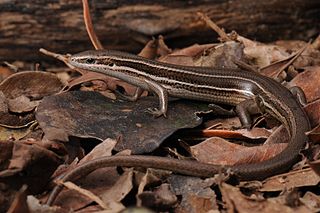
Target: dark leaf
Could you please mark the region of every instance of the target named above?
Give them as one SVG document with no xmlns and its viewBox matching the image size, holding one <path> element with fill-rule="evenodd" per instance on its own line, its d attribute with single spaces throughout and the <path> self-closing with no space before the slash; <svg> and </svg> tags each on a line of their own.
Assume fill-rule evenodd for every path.
<svg viewBox="0 0 320 213">
<path fill-rule="evenodd" d="M 75 136 L 84 138 L 87 137 L 102 139 L 111 138 L 118 138 L 119 141 L 115 149 L 118 150 L 130 149 L 134 154 L 150 152 L 156 149 L 162 142 L 165 139 L 178 129 L 195 127 L 201 123 L 201 119 L 194 114 L 198 111 L 202 111 L 207 110 L 207 104 L 191 102 L 192 101 L 169 101 L 168 117 L 155 118 L 144 111 L 148 108 L 158 107 L 158 98 L 148 97 L 140 99 L 136 102 L 132 102 L 117 100 L 110 100 L 95 92 L 72 92 L 44 98 L 37 110 L 36 117 L 47 138 L 51 140 L 58 140 L 67 141 L 69 136 Z"/>
</svg>

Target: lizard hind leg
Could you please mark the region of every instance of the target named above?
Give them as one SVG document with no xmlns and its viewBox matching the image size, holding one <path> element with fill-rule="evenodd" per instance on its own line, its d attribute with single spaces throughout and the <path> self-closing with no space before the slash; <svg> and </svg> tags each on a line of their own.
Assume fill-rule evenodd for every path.
<svg viewBox="0 0 320 213">
<path fill-rule="evenodd" d="M 239 118 L 241 123 L 244 128 L 250 129 L 252 125 L 252 120 L 251 115 L 260 113 L 261 111 L 256 99 L 254 98 L 250 99 L 248 99 L 241 102 L 237 105 L 235 110 Z"/>
</svg>

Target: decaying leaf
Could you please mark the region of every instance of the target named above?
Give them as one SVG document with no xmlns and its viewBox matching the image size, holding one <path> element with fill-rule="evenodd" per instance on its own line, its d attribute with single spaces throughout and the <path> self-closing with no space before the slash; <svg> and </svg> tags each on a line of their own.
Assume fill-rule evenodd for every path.
<svg viewBox="0 0 320 213">
<path fill-rule="evenodd" d="M 320 177 L 315 174 L 310 168 L 306 168 L 308 169 L 305 169 L 294 171 L 272 177 L 265 180 L 262 186 L 263 187 L 258 190 L 263 191 L 282 191 L 289 188 L 307 186 L 313 186 L 317 185 L 320 181 Z"/>
<path fill-rule="evenodd" d="M 16 193 L 15 198 L 10 207 L 8 211 L 8 213 L 15 213 L 24 212 L 29 213 L 30 211 L 27 202 L 27 194 L 26 189 L 27 191 L 27 186 L 25 185 L 23 185 L 20 190 Z"/>
<path fill-rule="evenodd" d="M 92 202 L 92 199 L 99 197 L 100 201 L 98 202 L 103 202 L 102 206 L 107 207 L 108 210 L 113 211 L 119 211 L 125 207 L 121 204 L 121 200 L 131 191 L 132 187 L 132 171 L 127 171 L 120 175 L 117 172 L 116 168 L 102 168 L 98 169 L 77 181 L 75 183 L 85 189 L 84 191 L 85 195 L 76 191 L 68 189 L 63 190 L 59 195 L 56 201 L 56 205 L 62 206 L 69 209 L 84 209 L 88 204 Z M 77 166 L 94 159 L 105 156 L 110 156 L 113 148 L 116 143 L 116 141 L 108 139 L 95 147 L 95 148 L 82 159 L 78 162 Z M 65 170 L 65 172 L 72 170 L 76 165 L 72 165 L 69 169 Z M 69 200 L 69 202 L 65 202 L 65 200 Z M 90 195 L 94 195 L 93 197 Z"/>
<path fill-rule="evenodd" d="M 320 177 L 320 160 L 316 160 L 316 161 L 309 162 L 309 164 L 312 170 Z"/>
<path fill-rule="evenodd" d="M 15 98 L 24 95 L 27 97 L 35 99 L 39 99 L 45 96 L 54 94 L 60 91 L 63 86 L 59 79 L 53 74 L 45 72 L 33 71 L 27 71 L 23 72 L 15 73 L 0 83 L 0 90 L 4 93 L 7 98 Z"/>
<path fill-rule="evenodd" d="M 0 69 L 0 82 L 2 81 L 14 73 L 14 70 L 10 69 L 10 67 L 6 66 L 2 66 L 1 64 Z"/>
<path fill-rule="evenodd" d="M 279 46 L 273 45 L 263 44 L 259 42 L 253 41 L 247 38 L 241 37 L 243 36 L 238 36 L 238 41 L 242 42 L 244 45 L 244 51 L 245 55 L 253 60 L 255 65 L 259 67 L 263 67 L 268 65 L 272 63 L 273 62 L 285 59 L 289 56 L 289 52 L 288 54 L 285 49 Z"/>
<path fill-rule="evenodd" d="M 3 113 L 7 113 L 8 111 L 8 105 L 7 100 L 5 96 L 1 90 L 0 93 L 0 112 Z"/>
<path fill-rule="evenodd" d="M 288 213 L 299 212 L 308 212 L 308 208 L 303 205 L 293 208 L 288 206 L 284 197 L 264 199 L 262 201 L 260 198 L 256 199 L 246 196 L 242 194 L 239 188 L 223 183 L 220 187 L 222 198 L 225 202 L 225 208 L 232 212 L 237 212 L 241 213 L 250 212 L 260 212 L 264 213 L 275 212 L 284 212 Z"/>
<path fill-rule="evenodd" d="M 27 97 L 23 95 L 21 96 L 19 96 L 13 99 L 8 99 L 8 106 L 10 111 L 13 112 L 18 113 L 22 113 L 29 112 L 33 110 L 38 106 L 39 102 L 40 101 L 32 101 Z"/>
<path fill-rule="evenodd" d="M 203 212 L 201 211 L 208 212 L 218 210 L 217 198 L 215 193 L 210 187 L 217 184 L 215 178 L 210 178 L 203 180 L 199 178 L 182 176 L 178 175 L 174 175 L 169 178 L 169 183 L 171 184 L 171 188 L 175 194 L 182 197 L 181 202 L 177 205 L 176 210 L 178 212 Z"/>
<path fill-rule="evenodd" d="M 222 44 L 216 45 L 216 46 L 212 48 L 207 50 L 204 55 L 203 55 L 196 60 L 194 64 L 197 66 L 209 67 L 229 69 L 236 69 L 239 67 L 233 62 L 236 61 L 245 61 L 243 49 L 243 45 L 238 42 L 230 41 Z"/>
<path fill-rule="evenodd" d="M 305 105 L 305 110 L 308 116 L 310 123 L 312 127 L 315 127 L 320 124 L 320 99 L 315 101 L 311 103 L 309 103 L 306 107 Z"/>
<path fill-rule="evenodd" d="M 5 146 L 9 150 L 4 152 L 6 153 L 10 152 L 11 156 L 6 159 L 7 162 L 5 167 L 1 169 L 0 176 L 1 180 L 5 183 L 10 185 L 12 184 L 16 187 L 22 186 L 22 184 L 27 184 L 30 192 L 36 193 L 42 190 L 45 185 L 46 185 L 49 178 L 54 171 L 61 162 L 61 159 L 54 153 L 48 150 L 42 146 L 41 142 L 36 142 L 31 145 L 21 142 L 15 142 L 3 141 L 0 143 L 12 143 L 12 146 Z"/>
<path fill-rule="evenodd" d="M 141 206 L 143 201 L 142 202 L 142 197 L 139 196 L 144 193 L 145 187 L 149 185 L 156 185 L 159 183 L 161 183 L 161 180 L 167 177 L 171 172 L 153 169 L 149 168 L 145 173 L 143 172 L 136 172 L 135 174 L 135 178 L 138 185 L 137 200 L 137 206 Z"/>
<path fill-rule="evenodd" d="M 30 144 L 26 141 L 20 141 L 16 142 L 8 141 L 0 141 L 1 154 L 0 155 L 0 181 L 1 185 L 0 192 L 0 201 L 1 199 L 0 211 L 4 211 L 9 206 L 17 191 L 24 185 L 28 185 L 28 193 L 34 194 L 38 194 L 43 191 L 49 180 L 49 178 L 54 171 L 61 162 L 61 159 L 54 153 L 46 149 L 40 141 L 34 141 L 34 143 Z M 12 208 L 18 208 L 17 206 Z"/>
<path fill-rule="evenodd" d="M 319 212 L 320 210 L 320 197 L 317 195 L 309 191 L 307 192 L 306 192 L 304 196 L 299 200 L 313 212 Z"/>
<path fill-rule="evenodd" d="M 156 149 L 162 142 L 165 138 L 169 136 L 178 129 L 194 127 L 200 124 L 201 119 L 194 114 L 198 111 L 208 111 L 206 103 L 197 103 L 188 101 L 178 100 L 169 102 L 170 108 L 168 112 L 168 118 L 161 117 L 156 119 L 144 111 L 148 108 L 158 107 L 158 100 L 151 97 L 138 99 L 140 100 L 136 102 L 126 102 L 119 100 L 116 101 L 107 99 L 98 93 L 92 92 L 72 92 L 44 98 L 37 109 L 36 116 L 40 126 L 45 133 L 46 139 L 55 140 L 68 141 L 68 136 L 76 136 L 82 138 L 95 138 L 99 139 L 112 138 L 121 138 L 117 144 L 115 150 L 120 151 L 120 150 L 129 149 L 135 154 L 150 152 Z"/>
<path fill-rule="evenodd" d="M 316 100 L 320 98 L 320 66 L 312 66 L 314 67 L 309 67 L 305 69 L 305 71 L 297 75 L 289 84 L 290 87 L 294 86 L 298 86 L 301 87 L 305 94 L 308 102 L 311 102 Z"/>
<path fill-rule="evenodd" d="M 320 142 L 320 125 L 319 125 L 315 127 L 309 132 L 308 131 L 308 136 L 312 142 L 313 141 L 315 144 L 319 144 Z"/>
<path fill-rule="evenodd" d="M 250 147 L 246 147 L 239 145 L 231 143 L 223 139 L 214 137 L 209 139 L 208 139 L 201 143 L 197 145 L 191 147 L 191 151 L 193 156 L 198 160 L 202 162 L 214 164 L 230 165 L 241 164 L 245 164 L 263 161 L 272 157 L 280 153 L 286 146 L 286 144 L 276 144 L 260 146 Z"/>
<path fill-rule="evenodd" d="M 142 206 L 148 207 L 156 209 L 161 209 L 163 210 L 172 208 L 177 202 L 178 200 L 176 196 L 170 189 L 170 188 L 169 184 L 163 184 L 159 186 L 159 187 L 152 191 L 146 191 L 139 194 L 138 197 L 141 201 Z"/>
<path fill-rule="evenodd" d="M 31 195 L 27 196 L 27 203 L 29 208 L 31 212 L 40 212 L 57 213 L 68 213 L 69 211 L 58 206 L 50 206 L 43 204 L 35 197 Z"/>
</svg>

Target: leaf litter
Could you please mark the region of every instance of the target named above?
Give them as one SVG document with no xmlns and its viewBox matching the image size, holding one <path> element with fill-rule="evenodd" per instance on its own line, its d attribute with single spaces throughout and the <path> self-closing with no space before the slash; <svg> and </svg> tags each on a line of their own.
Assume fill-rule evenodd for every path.
<svg viewBox="0 0 320 213">
<path fill-rule="evenodd" d="M 278 128 L 267 119 L 257 119 L 251 131 L 242 129 L 236 118 L 221 117 L 221 109 L 215 108 L 210 116 L 208 104 L 181 100 L 171 100 L 169 104 L 169 119 L 155 119 L 145 114 L 144 109 L 157 106 L 157 99 L 153 97 L 146 97 L 132 103 L 119 99 L 109 99 L 99 93 L 82 90 L 100 90 L 101 94 L 112 94 L 111 91 L 117 90 L 127 95 L 133 95 L 136 88 L 124 82 L 103 75 L 82 70 L 75 70 L 83 75 L 68 81 L 66 85 L 60 81 L 54 73 L 29 71 L 15 73 L 6 68 L 1 68 L 1 77 L 6 78 L 0 83 L 1 99 L 1 122 L 6 129 L 0 129 L 2 135 L 9 129 L 18 131 L 34 122 L 39 124 L 37 139 L 30 133 L 35 129 L 29 129 L 28 133 L 18 138 L 14 132 L 1 138 L 0 172 L 1 190 L 1 211 L 16 212 L 20 210 L 33 212 L 42 211 L 62 212 L 66 209 L 76 211 L 94 211 L 117 212 L 133 205 L 144 206 L 157 211 L 190 212 L 218 212 L 222 211 L 235 212 L 317 212 L 320 207 L 320 201 L 317 189 L 319 182 L 319 162 L 305 164 L 306 157 L 289 172 L 272 177 L 260 182 L 225 182 L 221 175 L 206 179 L 182 176 L 156 170 L 137 170 L 122 168 L 100 168 L 73 183 L 63 183 L 69 186 L 60 193 L 54 207 L 49 207 L 43 204 L 55 183 L 59 184 L 59 176 L 86 162 L 104 156 L 119 154 L 129 155 L 133 153 L 182 157 L 193 157 L 202 162 L 222 164 L 235 164 L 262 161 L 275 155 L 286 146 L 287 136 L 282 127 Z M 309 103 L 305 107 L 313 128 L 309 133 L 312 149 L 316 151 L 319 141 L 319 84 L 319 37 L 311 43 L 290 41 L 265 44 L 242 37 L 234 32 L 228 35 L 204 15 L 199 16 L 219 34 L 222 42 L 217 44 L 196 45 L 173 51 L 164 43 L 163 37 L 151 40 L 138 55 L 159 60 L 182 65 L 224 67 L 235 68 L 240 66 L 272 76 L 286 70 L 285 74 L 277 75 L 277 80 L 286 80 L 289 87 L 298 86 L 303 89 Z M 92 26 L 88 7 L 84 7 L 86 11 L 86 27 Z M 98 39 L 91 36 L 95 49 L 103 49 Z M 190 140 L 194 143 L 181 145 L 181 140 Z M 80 91 L 67 91 L 80 85 Z M 69 56 L 56 55 L 59 60 Z M 306 156 L 310 159 L 316 160 L 317 156 Z M 92 81 L 89 87 L 83 84 L 88 81 Z M 177 137 L 182 133 L 191 137 Z M 89 35 L 95 35 L 94 30 L 88 31 Z M 168 154 L 168 148 L 175 151 Z M 262 142 L 260 146 L 255 145 Z"/>
</svg>

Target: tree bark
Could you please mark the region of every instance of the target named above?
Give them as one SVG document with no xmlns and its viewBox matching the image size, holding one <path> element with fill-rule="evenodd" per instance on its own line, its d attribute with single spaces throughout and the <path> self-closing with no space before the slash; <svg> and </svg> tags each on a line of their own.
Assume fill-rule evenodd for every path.
<svg viewBox="0 0 320 213">
<path fill-rule="evenodd" d="M 91 0 L 90 4 L 91 12 L 95 28 L 98 36 L 105 48 L 124 50 L 130 52 L 138 52 L 152 36 L 163 35 L 170 47 L 180 47 L 195 43 L 215 42 L 216 34 L 206 26 L 196 14 L 197 10 L 205 13 L 228 32 L 234 30 L 238 33 L 249 38 L 265 42 L 283 39 L 299 39 L 307 41 L 319 33 L 320 25 L 320 0 L 294 0 L 290 1 L 280 0 L 266 0 L 262 1 L 242 0 L 235 1 L 221 0 L 191 0 L 187 1 L 157 0 Z M 0 0 L 0 61 L 27 60 L 36 61 L 49 59 L 40 54 L 38 50 L 40 46 L 59 53 L 72 53 L 93 48 L 85 30 L 82 14 L 82 5 L 80 0 L 44 0 L 30 1 L 18 0 L 12 1 Z"/>
</svg>

